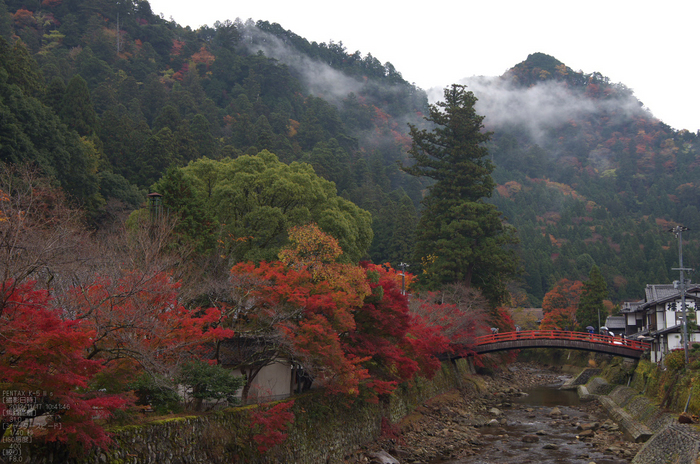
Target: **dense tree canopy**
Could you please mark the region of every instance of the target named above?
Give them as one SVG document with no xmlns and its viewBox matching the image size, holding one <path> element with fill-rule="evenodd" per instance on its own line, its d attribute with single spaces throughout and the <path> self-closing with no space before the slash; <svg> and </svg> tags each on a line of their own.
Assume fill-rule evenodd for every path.
<svg viewBox="0 0 700 464">
<path fill-rule="evenodd" d="M 287 232 L 291 227 L 314 222 L 324 231 L 337 239 L 344 252 L 344 259 L 355 263 L 364 257 L 372 240 L 371 215 L 337 194 L 334 184 L 317 176 L 310 164 L 294 162 L 290 165 L 280 162 L 274 154 L 263 151 L 254 156 L 245 155 L 236 159 L 211 160 L 204 158 L 169 173 L 152 187 L 163 196 L 163 205 L 181 218 L 181 231 L 201 243 L 213 243 L 214 233 L 222 252 L 227 254 L 232 262 L 274 260 L 281 248 L 287 241 Z"/>
<path fill-rule="evenodd" d="M 121 208 L 130 210 L 143 200 L 141 194 L 171 167 L 181 167 L 202 156 L 218 159 L 269 150 L 284 162 L 303 161 L 312 165 L 319 176 L 335 183 L 339 195 L 373 214 L 373 241 L 368 254 L 376 262 L 407 262 L 416 237 L 417 209 L 431 178 L 410 176 L 397 167 L 406 163 L 411 142 L 404 120 L 430 130 L 421 120 L 428 110 L 426 93 L 403 79 L 399 70 L 367 53 L 346 50 L 342 43 L 315 43 L 266 21 L 222 21 L 194 30 L 153 14 L 147 1 L 31 0 L 1 0 L 0 5 L 0 35 L 9 42 L 0 47 L 0 65 L 8 74 L 0 79 L 2 126 L 0 130 L 0 156 L 7 162 L 32 162 L 58 181 L 74 201 L 89 208 L 95 226 Z M 545 54 L 535 52 L 491 83 L 490 88 L 518 96 L 514 106 L 534 95 L 553 95 L 576 104 L 557 107 L 589 110 L 556 118 L 540 118 L 553 112 L 507 108 L 507 123 L 500 122 L 497 113 L 488 114 L 487 125 L 494 134 L 487 145 L 499 194 L 485 201 L 495 204 L 515 228 L 523 246 L 518 252 L 528 265 L 522 283 L 532 305 L 538 306 L 547 291 L 561 278 L 585 279 L 593 263 L 598 265 L 614 300 L 638 298 L 646 283 L 668 281 L 673 254 L 668 248 L 670 239 L 657 234 L 671 222 L 697 228 L 699 135 L 672 129 L 645 110 L 629 89 L 598 73 L 584 74 Z M 690 264 L 700 259 L 700 247 L 692 237 L 686 250 Z M 320 88 L 311 75 L 335 76 Z M 479 96 L 487 109 L 495 103 L 486 92 Z M 285 50 L 279 55 L 269 47 L 274 41 Z"/>
<path fill-rule="evenodd" d="M 412 147 L 408 152 L 416 163 L 404 169 L 412 175 L 429 177 L 435 181 L 423 202 L 425 207 L 418 225 L 414 259 L 423 263 L 423 280 L 429 285 L 460 282 L 480 288 L 493 306 L 506 298 L 505 282 L 519 270 L 517 256 L 509 246 L 516 242 L 513 230 L 503 223 L 500 211 L 483 199 L 490 197 L 495 186 L 491 173 L 493 169 L 485 144 L 489 139 L 489 133 L 483 132 L 483 116 L 477 115 L 474 108 L 476 97 L 463 86 L 453 85 L 444 91 L 444 101 L 431 106 L 428 120 L 436 125 L 432 131 L 411 126 Z"/>
</svg>

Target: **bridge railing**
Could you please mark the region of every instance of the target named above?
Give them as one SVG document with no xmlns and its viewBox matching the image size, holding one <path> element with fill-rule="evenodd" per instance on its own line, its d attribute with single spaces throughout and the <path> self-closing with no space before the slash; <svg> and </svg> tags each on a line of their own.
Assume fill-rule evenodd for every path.
<svg viewBox="0 0 700 464">
<path fill-rule="evenodd" d="M 578 341 L 584 341 L 616 346 L 623 346 L 642 351 L 648 350 L 650 347 L 649 343 L 606 335 L 592 334 L 585 332 L 581 332 L 554 330 L 531 330 L 529 331 L 506 332 L 481 336 L 476 338 L 476 345 L 481 345 L 498 342 L 519 340 L 536 339 L 552 339 Z"/>
</svg>

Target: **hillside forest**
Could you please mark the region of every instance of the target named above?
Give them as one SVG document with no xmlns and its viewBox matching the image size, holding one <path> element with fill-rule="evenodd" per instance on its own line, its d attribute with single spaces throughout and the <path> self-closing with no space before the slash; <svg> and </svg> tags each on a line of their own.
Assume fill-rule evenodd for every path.
<svg viewBox="0 0 700 464">
<path fill-rule="evenodd" d="M 427 180 L 402 173 L 410 143 L 406 122 L 421 125 L 427 110 L 427 92 L 405 81 L 390 63 L 382 64 L 370 54 L 350 53 L 339 43 L 311 43 L 276 24 L 222 21 L 195 31 L 153 15 L 148 2 L 2 1 L 0 33 L 5 39 L 2 62 L 8 74 L 5 84 L 18 83 L 23 95 L 2 105 L 12 124 L 4 124 L 2 159 L 8 162 L 33 162 L 85 208 L 96 228 L 122 212 L 138 207 L 169 167 L 181 167 L 201 158 L 216 160 L 269 150 L 283 163 L 302 162 L 311 165 L 317 175 L 334 183 L 338 194 L 371 214 L 373 239 L 366 257 L 373 262 L 408 263 L 420 274 L 420 262 L 412 262 L 413 237 Z M 483 78 L 467 83 L 481 101 L 476 104 L 493 136 L 488 147 L 498 188 L 492 200 L 519 233 L 521 258 L 528 264 L 518 286 L 535 306 L 560 278 L 585 279 L 594 263 L 600 267 L 614 302 L 638 298 L 645 283 L 672 281 L 670 270 L 677 258 L 670 226 L 679 222 L 693 230 L 698 228 L 696 181 L 697 134 L 673 129 L 653 117 L 623 84 L 612 83 L 599 73 L 576 72 L 548 55 L 534 53 L 498 78 Z M 686 251 L 691 264 L 700 258 L 692 232 Z M 506 94 L 508 110 L 489 103 L 489 97 Z M 542 115 L 531 115 L 538 106 Z"/>
<path fill-rule="evenodd" d="M 457 94 L 454 101 L 481 114 L 468 117 L 482 133 L 473 149 L 484 172 L 478 207 L 505 238 L 493 247 L 506 249 L 503 282 L 474 272 L 474 285 L 436 285 L 434 260 L 424 246 L 431 236 L 421 231 L 443 185 L 420 160 L 420 144 L 438 132 L 441 120 L 426 91 L 406 81 L 394 66 L 334 42 L 316 44 L 268 21 L 223 20 L 195 30 L 154 15 L 147 0 L 0 0 L 0 224 L 3 228 L 1 317 L 15 317 L 17 331 L 5 335 L 16 342 L 32 332 L 36 345 L 1 353 L 0 375 L 8 382 L 46 382 L 75 404 L 73 425 L 55 438 L 73 443 L 104 445 L 107 435 L 89 436 L 91 406 L 111 412 L 143 399 L 127 397 L 123 392 L 170 392 L 158 400 L 165 410 L 174 410 L 173 378 L 201 393 L 187 408 L 202 408 L 201 398 L 226 400 L 231 391 L 248 388 L 259 367 L 282 353 L 297 357 L 335 392 L 371 401 L 418 375 L 434 373 L 440 350 L 468 349 L 470 341 L 489 327 L 514 328 L 502 305 L 577 310 L 578 302 L 614 305 L 642 298 L 645 284 L 673 281 L 679 245 L 668 229 L 679 224 L 689 227 L 683 246 L 685 264 L 693 268 L 700 260 L 700 180 L 700 134 L 674 129 L 655 118 L 627 87 L 596 72 L 575 71 L 551 56 L 536 52 L 497 77 L 474 77 L 461 82 L 471 94 Z M 195 383 L 209 367 L 189 358 L 218 360 L 222 340 L 235 336 L 265 340 L 267 348 L 238 363 L 248 382 L 215 371 L 217 391 Z M 63 346 L 71 359 L 56 359 L 36 348 L 43 342 Z M 70 375 L 61 377 L 38 373 L 45 363 L 63 363 Z M 97 398 L 77 392 L 89 387 L 110 393 Z M 147 326 L 121 324 L 152 313 Z M 403 287 L 413 284 L 416 293 L 409 306 Z M 131 371 L 149 373 L 144 377 L 115 381 Z M 255 442 L 271 445 L 275 440 L 261 432 Z M 25 379 L 11 364 L 23 362 Z M 47 329 L 40 338 L 35 321 Z"/>
</svg>

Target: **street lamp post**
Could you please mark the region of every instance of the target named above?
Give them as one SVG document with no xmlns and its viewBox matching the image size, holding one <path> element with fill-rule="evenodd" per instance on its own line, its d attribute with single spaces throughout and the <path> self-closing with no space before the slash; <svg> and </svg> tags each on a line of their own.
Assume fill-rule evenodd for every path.
<svg viewBox="0 0 700 464">
<path fill-rule="evenodd" d="M 689 363 L 688 346 L 687 319 L 687 315 L 685 297 L 685 283 L 684 271 L 691 271 L 692 269 L 688 268 L 684 268 L 683 264 L 682 245 L 682 232 L 690 229 L 680 225 L 668 230 L 671 232 L 679 239 L 679 268 L 673 268 L 671 269 L 680 271 L 681 308 L 682 312 L 682 340 L 684 348 L 685 360 L 685 364 L 687 367 Z"/>
</svg>

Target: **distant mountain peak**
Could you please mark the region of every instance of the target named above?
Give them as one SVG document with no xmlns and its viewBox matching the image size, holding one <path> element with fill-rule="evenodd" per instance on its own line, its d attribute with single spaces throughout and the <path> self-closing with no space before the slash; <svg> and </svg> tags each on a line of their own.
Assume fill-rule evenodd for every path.
<svg viewBox="0 0 700 464">
<path fill-rule="evenodd" d="M 528 55 L 527 59 L 516 66 L 524 66 L 532 68 L 538 68 L 546 70 L 552 73 L 556 72 L 556 68 L 565 64 L 558 60 L 554 57 L 540 52 L 538 52 Z"/>
<path fill-rule="evenodd" d="M 573 84 L 572 80 L 580 81 L 581 72 L 577 73 L 563 63 L 552 56 L 539 52 L 535 53 L 529 54 L 526 60 L 515 65 L 502 76 L 512 81 L 517 84 L 528 87 L 544 81 L 556 80 L 557 81 L 565 81 Z"/>
</svg>

